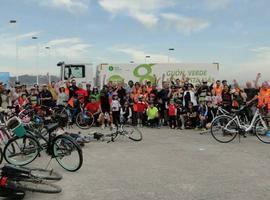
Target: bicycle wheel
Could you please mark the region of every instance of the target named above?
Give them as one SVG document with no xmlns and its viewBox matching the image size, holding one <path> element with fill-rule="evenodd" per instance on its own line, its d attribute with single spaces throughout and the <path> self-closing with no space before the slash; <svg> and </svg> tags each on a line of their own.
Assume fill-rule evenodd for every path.
<svg viewBox="0 0 270 200">
<path fill-rule="evenodd" d="M 8 133 L 4 128 L 1 128 L 0 131 L 0 144 L 4 146 L 6 146 L 6 145 L 11 138 L 12 138 L 10 134 L 9 135 L 9 131 Z M 15 148 L 13 144 L 12 147 L 13 153 L 15 150 Z"/>
<path fill-rule="evenodd" d="M 83 111 L 79 113 L 76 117 L 76 121 L 75 121 L 77 126 L 81 129 L 87 129 L 91 128 L 94 122 L 94 117 L 92 113 L 88 111 Z"/>
<path fill-rule="evenodd" d="M 258 139 L 262 142 L 268 144 L 270 144 L 270 117 L 264 117 L 260 118 L 256 121 L 255 126 L 255 133 Z"/>
<path fill-rule="evenodd" d="M 40 181 L 33 179 L 26 179 L 24 180 L 8 180 L 6 184 L 6 187 L 11 189 L 18 190 L 35 192 L 52 194 L 56 193 L 60 193 L 62 190 L 60 187 L 51 183 L 43 182 L 45 181 Z"/>
<path fill-rule="evenodd" d="M 28 164 L 35 160 L 39 153 L 39 146 L 37 141 L 33 138 L 28 136 L 25 136 L 21 138 L 16 137 L 12 138 L 7 144 L 4 149 L 4 159 L 10 164 L 21 166 L 23 166 Z M 13 151 L 13 146 L 15 149 L 15 151 Z"/>
<path fill-rule="evenodd" d="M 134 141 L 141 141 L 143 137 L 142 136 L 142 132 L 135 126 L 127 125 L 123 125 L 123 127 L 121 127 L 123 132 L 123 134 L 124 134 L 130 139 Z"/>
<path fill-rule="evenodd" d="M 63 125 L 67 125 L 67 124 L 69 120 L 69 115 L 66 109 L 64 108 L 66 107 L 61 106 L 59 107 L 57 107 L 52 110 L 54 110 L 53 113 L 53 117 L 54 121 L 58 122 L 58 123 Z"/>
<path fill-rule="evenodd" d="M 232 117 L 225 115 L 221 115 L 223 116 L 219 116 L 214 119 L 211 125 L 211 134 L 215 140 L 216 140 L 221 143 L 226 143 L 230 142 L 235 139 L 236 136 L 238 132 L 238 126 L 236 122 L 234 121 Z"/>
<path fill-rule="evenodd" d="M 82 165 L 83 161 L 83 157 L 81 148 L 80 147 L 71 137 L 65 135 L 61 135 L 57 137 L 56 137 L 54 141 L 53 142 L 53 154 L 58 163 L 66 170 L 69 171 L 74 172 L 80 169 Z"/>
<path fill-rule="evenodd" d="M 49 170 L 38 168 L 25 168 L 30 170 L 30 174 L 33 178 L 34 177 L 38 179 L 49 180 L 57 180 L 57 181 L 62 179 L 62 175 L 59 174 L 59 173 L 52 171 L 54 170 Z"/>
</svg>

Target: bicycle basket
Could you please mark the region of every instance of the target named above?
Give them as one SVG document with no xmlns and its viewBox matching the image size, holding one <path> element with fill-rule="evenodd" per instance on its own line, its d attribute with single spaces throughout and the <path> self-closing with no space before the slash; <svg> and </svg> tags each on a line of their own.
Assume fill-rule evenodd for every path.
<svg viewBox="0 0 270 200">
<path fill-rule="evenodd" d="M 20 120 L 16 117 L 15 117 L 11 118 L 11 119 L 7 121 L 7 128 L 11 130 L 15 135 L 19 137 L 23 137 L 26 133 L 26 131 L 23 125 Z"/>
</svg>

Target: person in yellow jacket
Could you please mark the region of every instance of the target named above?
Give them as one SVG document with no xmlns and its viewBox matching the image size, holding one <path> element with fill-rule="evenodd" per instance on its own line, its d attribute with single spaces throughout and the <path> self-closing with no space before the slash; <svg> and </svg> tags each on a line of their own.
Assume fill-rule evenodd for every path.
<svg viewBox="0 0 270 200">
<path fill-rule="evenodd" d="M 55 81 L 53 81 L 49 84 L 48 85 L 48 89 L 51 93 L 53 98 L 53 100 L 56 104 L 57 98 L 58 100 L 58 95 Z"/>
</svg>

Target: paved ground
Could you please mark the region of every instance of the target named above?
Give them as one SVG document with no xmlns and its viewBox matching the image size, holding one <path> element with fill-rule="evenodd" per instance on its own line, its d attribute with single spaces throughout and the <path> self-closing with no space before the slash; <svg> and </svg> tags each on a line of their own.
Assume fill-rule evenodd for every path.
<svg viewBox="0 0 270 200">
<path fill-rule="evenodd" d="M 251 136 L 242 140 L 240 144 L 237 140 L 229 144 L 222 144 L 218 143 L 208 134 L 204 135 L 200 135 L 195 131 L 185 131 L 162 129 L 159 130 L 142 128 L 144 138 L 143 141 L 138 143 L 127 140 L 119 140 L 114 143 L 96 142 L 90 143 L 83 149 L 84 153 L 84 161 L 82 169 L 75 173 L 69 173 L 60 168 L 54 160 L 51 166 L 64 175 L 64 179 L 58 184 L 63 188 L 63 192 L 58 195 L 34 194 L 28 193 L 25 199 L 32 200 L 36 199 L 79 200 L 174 200 L 178 199 L 185 200 L 269 200 L 270 186 L 270 146 L 259 142 L 256 138 Z M 42 160 L 35 161 L 35 165 L 42 165 L 47 160 L 43 157 Z"/>
</svg>

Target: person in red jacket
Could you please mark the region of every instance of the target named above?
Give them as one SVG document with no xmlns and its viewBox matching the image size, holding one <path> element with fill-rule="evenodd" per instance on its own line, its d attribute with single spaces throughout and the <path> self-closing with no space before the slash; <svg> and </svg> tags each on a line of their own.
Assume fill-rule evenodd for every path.
<svg viewBox="0 0 270 200">
<path fill-rule="evenodd" d="M 169 104 L 168 106 L 168 110 L 169 122 L 170 128 L 174 129 L 176 127 L 176 123 L 177 109 L 175 103 L 173 99 L 171 99 Z"/>
<path fill-rule="evenodd" d="M 86 97 L 87 99 L 87 94 L 88 94 L 86 90 L 84 89 L 83 88 L 82 84 L 79 84 L 78 86 L 78 90 L 75 92 L 78 96 L 78 98 L 81 104 L 84 104 Z"/>
<path fill-rule="evenodd" d="M 140 95 L 138 99 L 138 102 L 136 102 L 137 110 L 138 125 L 139 125 L 143 126 L 145 123 L 145 115 L 146 117 L 145 113 L 148 106 L 143 96 L 144 95 Z"/>
<path fill-rule="evenodd" d="M 96 123 L 101 112 L 101 110 L 99 102 L 98 103 L 94 97 L 93 96 L 90 100 L 89 104 L 88 102 L 87 105 L 85 107 L 86 110 L 90 112 L 91 112 L 91 113 L 94 117 L 94 122 Z"/>
</svg>

